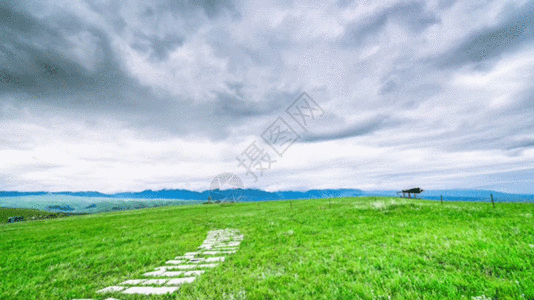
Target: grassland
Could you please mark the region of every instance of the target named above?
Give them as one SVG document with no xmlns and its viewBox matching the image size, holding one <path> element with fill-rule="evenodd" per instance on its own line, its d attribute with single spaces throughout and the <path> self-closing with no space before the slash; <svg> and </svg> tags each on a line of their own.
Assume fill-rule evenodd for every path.
<svg viewBox="0 0 534 300">
<path fill-rule="evenodd" d="M 120 299 L 474 299 L 534 299 L 534 204 L 500 203 L 495 209 L 488 203 L 441 203 L 434 201 L 368 197 L 332 199 L 164 207 L 78 216 L 51 220 L 0 225 L 0 299 L 62 299 L 85 298 L 104 299 L 112 295 L 98 295 L 95 291 L 141 275 L 163 264 L 167 259 L 197 249 L 210 229 L 238 228 L 245 236 L 238 252 L 228 257 L 225 262 L 204 274 L 194 283 L 185 285 L 175 294 L 158 296 L 114 295 Z"/>
<path fill-rule="evenodd" d="M 33 209 L 8 208 L 0 208 L 0 223 L 6 223 L 10 217 L 17 216 L 23 216 L 25 221 L 30 221 L 33 217 L 37 220 L 52 218 L 65 217 L 70 214 L 49 212 Z"/>
<path fill-rule="evenodd" d="M 144 199 L 138 198 L 134 199 L 122 198 L 83 197 L 64 195 L 38 195 L 36 196 L 0 197 L 0 207 L 4 207 L 30 209 L 35 209 L 43 211 L 71 213 L 96 213 L 137 209 L 166 206 L 175 205 L 188 205 L 201 203 L 201 201 L 191 200 L 161 199 Z"/>
</svg>

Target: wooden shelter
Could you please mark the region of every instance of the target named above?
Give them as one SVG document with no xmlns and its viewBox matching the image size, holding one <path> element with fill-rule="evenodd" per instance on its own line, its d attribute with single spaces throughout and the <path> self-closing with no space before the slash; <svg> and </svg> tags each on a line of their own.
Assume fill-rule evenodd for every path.
<svg viewBox="0 0 534 300">
<path fill-rule="evenodd" d="M 418 194 L 424 191 L 424 190 L 418 187 L 416 188 L 414 188 L 406 190 L 402 190 L 402 198 L 406 198 L 406 195 L 404 194 L 408 194 L 408 198 L 412 199 L 411 198 L 411 194 L 414 194 L 414 198 L 417 199 L 416 196 Z"/>
</svg>

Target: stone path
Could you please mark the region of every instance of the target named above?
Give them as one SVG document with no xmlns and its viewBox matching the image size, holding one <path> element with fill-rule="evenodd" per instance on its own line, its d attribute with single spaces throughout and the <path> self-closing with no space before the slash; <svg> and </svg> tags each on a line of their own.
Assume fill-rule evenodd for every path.
<svg viewBox="0 0 534 300">
<path fill-rule="evenodd" d="M 235 229 L 220 230 L 210 231 L 206 239 L 196 252 L 189 252 L 175 258 L 166 262 L 164 266 L 158 267 L 153 271 L 143 274 L 144 279 L 133 279 L 122 282 L 117 285 L 108 287 L 97 291 L 97 293 L 104 293 L 121 292 L 125 294 L 143 294 L 147 295 L 172 293 L 178 290 L 181 285 L 187 283 L 191 283 L 209 269 L 216 267 L 225 260 L 225 255 L 235 253 L 244 237 Z M 95 300 L 93 299 L 71 299 L 74 300 Z M 119 300 L 114 298 L 108 298 L 104 300 Z"/>
</svg>

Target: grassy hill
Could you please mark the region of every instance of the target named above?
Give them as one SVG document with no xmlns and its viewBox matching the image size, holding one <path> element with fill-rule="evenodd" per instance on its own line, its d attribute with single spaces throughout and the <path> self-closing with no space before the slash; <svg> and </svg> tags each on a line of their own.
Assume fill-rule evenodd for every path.
<svg viewBox="0 0 534 300">
<path fill-rule="evenodd" d="M 521 203 L 499 203 L 495 209 L 488 203 L 441 203 L 434 201 L 377 197 L 349 198 L 210 205 L 175 206 L 78 216 L 51 220 L 0 225 L 0 299 L 63 299 L 84 298 L 105 299 L 112 296 L 121 299 L 486 299 L 534 299 L 534 205 Z M 95 291 L 129 279 L 133 279 L 163 264 L 169 259 L 197 249 L 210 229 L 238 228 L 245 237 L 237 253 L 230 255 L 224 263 L 202 275 L 196 282 L 184 285 L 175 294 L 155 296 L 113 294 L 99 295 Z"/>
<path fill-rule="evenodd" d="M 33 218 L 37 220 L 43 219 L 63 217 L 67 216 L 70 214 L 49 212 L 33 209 L 9 208 L 4 208 L 0 207 L 0 223 L 6 223 L 9 217 L 18 216 L 23 216 L 25 221 L 29 221 Z"/>
<path fill-rule="evenodd" d="M 0 207 L 22 208 L 61 213 L 97 213 L 113 211 L 120 211 L 172 205 L 184 205 L 199 204 L 203 202 L 192 200 L 164 199 L 146 199 L 138 198 L 134 199 L 124 198 L 87 197 L 56 194 L 46 195 L 16 196 L 17 197 L 0 197 Z"/>
</svg>

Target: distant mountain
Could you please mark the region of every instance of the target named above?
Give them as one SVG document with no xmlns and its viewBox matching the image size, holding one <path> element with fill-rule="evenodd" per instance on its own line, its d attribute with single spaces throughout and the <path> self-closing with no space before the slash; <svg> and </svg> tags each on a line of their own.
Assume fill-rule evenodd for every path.
<svg viewBox="0 0 534 300">
<path fill-rule="evenodd" d="M 180 189 L 174 190 L 164 190 L 166 189 L 158 191 L 147 190 L 140 192 L 132 192 L 118 193 L 110 195 L 111 197 L 118 198 L 133 198 L 156 199 L 173 199 L 196 200 L 208 200 L 208 191 L 198 192 Z"/>
<path fill-rule="evenodd" d="M 314 199 L 323 198 L 346 197 L 353 197 L 362 195 L 362 191 L 357 189 L 336 189 L 314 190 L 309 190 L 304 192 L 298 191 L 284 191 L 272 192 L 264 191 L 256 189 L 245 189 L 243 193 L 244 201 L 259 201 L 276 200 L 299 199 Z"/>
<path fill-rule="evenodd" d="M 27 196 L 31 196 L 44 195 L 48 193 L 46 192 L 25 192 L 7 191 L 0 191 L 0 197 L 10 197 Z"/>
<path fill-rule="evenodd" d="M 361 196 L 384 196 L 397 197 L 397 191 L 389 190 L 376 190 L 372 191 L 363 191 L 363 195 Z"/>
<path fill-rule="evenodd" d="M 310 190 L 305 192 L 293 191 L 288 191 L 270 192 L 257 189 L 237 189 L 237 195 L 241 201 L 261 201 L 287 199 L 308 199 L 357 196 L 362 195 L 362 191 L 354 189 L 342 189 Z M 186 190 L 162 190 L 158 191 L 146 190 L 138 193 L 121 193 L 110 195 L 116 198 L 133 198 L 156 199 L 172 199 L 195 200 L 206 200 L 211 196 L 213 200 L 221 200 L 217 198 L 223 198 L 228 197 L 232 194 L 236 194 L 236 190 L 208 191 L 198 192 Z"/>
<path fill-rule="evenodd" d="M 220 200 L 227 197 L 231 194 L 235 194 L 235 190 L 209 191 L 210 190 L 199 192 L 180 189 L 176 190 L 163 190 L 157 191 L 147 190 L 140 192 L 129 192 L 110 194 L 105 194 L 97 192 L 54 192 L 50 193 L 44 192 L 0 192 L 0 197 L 34 196 L 39 195 L 63 195 L 85 197 L 114 198 L 149 199 L 170 199 L 193 200 L 206 200 L 211 196 L 213 200 Z M 257 189 L 239 189 L 239 199 L 242 201 L 259 201 L 289 199 L 310 199 L 340 197 L 350 197 L 362 195 L 362 191 L 355 189 L 338 189 L 310 190 L 305 192 L 295 191 L 288 191 L 270 192 Z"/>
<path fill-rule="evenodd" d="M 98 192 L 87 191 L 85 192 L 57 192 L 51 193 L 49 194 L 60 195 L 78 196 L 81 197 L 110 197 L 110 195 L 105 194 Z"/>
<path fill-rule="evenodd" d="M 90 191 L 84 192 L 30 192 L 0 191 L 0 197 L 36 196 L 45 195 L 64 195 L 82 197 L 115 198 L 146 199 L 166 199 L 199 200 L 205 201 L 211 196 L 213 200 L 218 200 L 235 197 L 237 192 L 239 201 L 261 201 L 276 200 L 299 199 L 309 199 L 343 197 L 374 196 L 379 196 L 398 197 L 397 191 L 393 190 L 386 190 L 364 191 L 357 189 L 332 189 L 300 191 L 286 191 L 270 192 L 257 189 L 246 189 L 214 191 L 207 190 L 199 192 L 181 189 L 169 190 L 164 190 L 157 191 L 147 190 L 140 192 L 127 192 L 111 194 Z M 453 189 L 455 190 L 424 190 L 417 198 L 437 200 L 442 196 L 444 201 L 490 201 L 490 195 L 493 195 L 495 201 L 500 202 L 534 202 L 534 195 L 522 194 L 512 194 L 486 190 Z"/>
<path fill-rule="evenodd" d="M 10 197 L 29 196 L 52 195 L 64 195 L 84 197 L 112 197 L 109 195 L 97 192 L 90 192 L 92 191 L 84 192 L 46 192 L 42 191 L 36 192 L 27 192 L 7 191 L 0 191 L 0 197 Z"/>
</svg>

